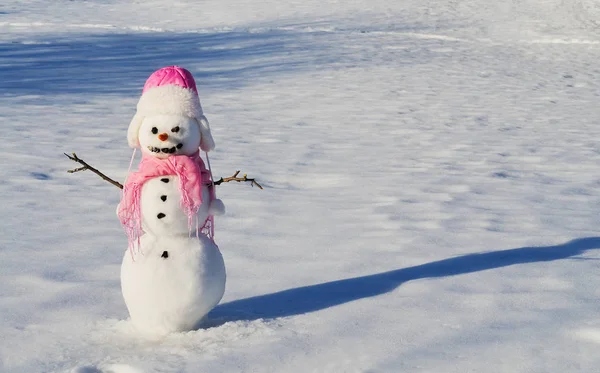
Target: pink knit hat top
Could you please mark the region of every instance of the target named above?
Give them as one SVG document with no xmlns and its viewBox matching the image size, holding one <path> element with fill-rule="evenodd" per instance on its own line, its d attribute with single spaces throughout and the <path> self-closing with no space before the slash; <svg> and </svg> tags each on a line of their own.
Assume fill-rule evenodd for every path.
<svg viewBox="0 0 600 373">
<path fill-rule="evenodd" d="M 155 71 L 147 80 L 144 86 L 142 94 L 148 90 L 155 87 L 170 85 L 174 85 L 191 90 L 198 94 L 195 81 L 191 73 L 187 70 L 178 66 L 168 66 Z"/>
</svg>

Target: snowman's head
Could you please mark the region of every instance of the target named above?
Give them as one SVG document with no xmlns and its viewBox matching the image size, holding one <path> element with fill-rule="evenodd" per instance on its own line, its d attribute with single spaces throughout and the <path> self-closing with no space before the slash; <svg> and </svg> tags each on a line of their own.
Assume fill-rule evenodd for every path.
<svg viewBox="0 0 600 373">
<path fill-rule="evenodd" d="M 182 115 L 164 114 L 150 116 L 143 118 L 139 124 L 139 128 L 133 131 L 132 137 L 137 138 L 137 143 L 141 148 L 142 152 L 149 154 L 158 158 L 166 158 L 171 155 L 192 155 L 200 148 L 207 151 L 215 147 L 209 132 L 208 122 L 204 116 L 200 118 L 190 118 Z"/>
<path fill-rule="evenodd" d="M 137 106 L 137 111 L 130 124 L 127 135 L 129 145 L 134 148 L 139 147 L 147 154 L 160 158 L 165 158 L 172 155 L 190 155 L 194 153 L 200 148 L 205 151 L 213 150 L 215 146 L 208 121 L 203 114 L 194 79 L 189 71 L 176 66 L 170 66 L 161 69 L 152 74 L 145 84 L 143 92 Z"/>
</svg>

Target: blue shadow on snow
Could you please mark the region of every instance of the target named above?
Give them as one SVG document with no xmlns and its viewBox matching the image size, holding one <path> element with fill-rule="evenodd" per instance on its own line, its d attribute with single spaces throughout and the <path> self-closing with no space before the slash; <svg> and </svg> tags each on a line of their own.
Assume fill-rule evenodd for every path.
<svg viewBox="0 0 600 373">
<path fill-rule="evenodd" d="M 7 96 L 40 95 L 47 96 L 51 101 L 53 94 L 104 94 L 137 97 L 147 77 L 158 68 L 170 65 L 180 65 L 190 70 L 194 75 L 201 91 L 207 88 L 227 90 L 243 87 L 256 81 L 282 74 L 317 69 L 337 59 L 324 45 L 315 43 L 315 36 L 281 31 L 253 32 L 232 31 L 230 32 L 196 33 L 155 32 L 143 33 L 135 32 L 123 34 L 116 33 L 89 35 L 70 34 L 65 36 L 43 35 L 34 35 L 23 41 L 0 42 L 0 91 Z"/>
<path fill-rule="evenodd" d="M 600 236 L 573 240 L 561 245 L 542 247 L 526 247 L 507 250 L 479 253 L 450 258 L 421 265 L 370 275 L 334 281 L 290 289 L 282 291 L 233 301 L 220 305 L 208 315 L 213 319 L 238 320 L 254 320 L 262 318 L 268 319 L 298 315 L 317 311 L 347 303 L 353 301 L 388 293 L 406 282 L 419 279 L 445 277 L 465 274 L 520 264 L 559 260 L 580 255 L 589 250 L 600 248 Z"/>
</svg>

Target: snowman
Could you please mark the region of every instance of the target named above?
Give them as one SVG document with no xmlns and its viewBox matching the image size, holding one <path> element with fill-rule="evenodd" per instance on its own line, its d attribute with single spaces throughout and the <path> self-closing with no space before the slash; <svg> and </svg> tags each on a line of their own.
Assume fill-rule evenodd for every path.
<svg viewBox="0 0 600 373">
<path fill-rule="evenodd" d="M 137 111 L 130 124 L 127 135 L 129 145 L 135 149 L 141 147 L 142 157 L 137 171 L 129 174 L 124 186 L 122 198 L 118 208 L 118 216 L 127 233 L 129 246 L 124 256 L 121 269 L 121 284 L 123 296 L 133 324 L 141 333 L 152 335 L 160 335 L 197 328 L 208 312 L 218 304 L 224 294 L 226 274 L 222 256 L 213 239 L 213 216 L 224 214 L 224 205 L 215 196 L 211 175 L 200 156 L 200 150 L 207 152 L 215 147 L 207 119 L 203 114 L 194 79 L 189 71 L 175 65 L 161 69 L 152 74 L 147 81 L 137 106 Z"/>
</svg>

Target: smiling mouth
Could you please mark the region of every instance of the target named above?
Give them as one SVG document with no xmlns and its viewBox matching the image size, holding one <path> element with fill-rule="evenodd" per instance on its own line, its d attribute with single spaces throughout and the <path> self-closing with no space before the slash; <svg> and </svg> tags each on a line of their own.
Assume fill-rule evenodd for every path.
<svg viewBox="0 0 600 373">
<path fill-rule="evenodd" d="M 147 147 L 149 151 L 156 153 L 162 153 L 160 152 L 167 154 L 174 154 L 178 148 L 179 149 L 184 145 L 180 144 L 176 145 L 178 146 L 174 146 L 170 148 L 162 148 L 150 146 Z"/>
</svg>

